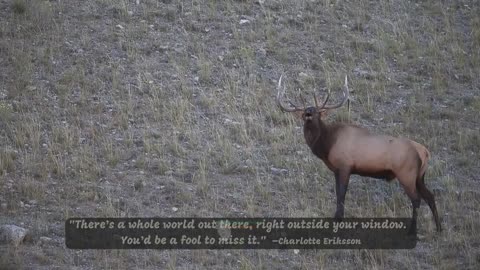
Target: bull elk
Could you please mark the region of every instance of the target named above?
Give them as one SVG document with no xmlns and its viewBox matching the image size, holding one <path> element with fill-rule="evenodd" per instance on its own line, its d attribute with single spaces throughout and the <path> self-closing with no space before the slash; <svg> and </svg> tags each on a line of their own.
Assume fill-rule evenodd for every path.
<svg viewBox="0 0 480 270">
<path fill-rule="evenodd" d="M 404 138 L 373 134 L 366 129 L 352 124 L 340 123 L 325 123 L 323 119 L 328 111 L 342 106 L 349 98 L 349 93 L 347 76 L 345 76 L 343 99 L 337 104 L 327 105 L 330 95 L 329 90 L 324 101 L 320 103 L 314 93 L 315 106 L 301 108 L 289 101 L 290 107 L 284 106 L 281 100 L 285 90 L 282 86 L 282 75 L 278 80 L 276 101 L 282 111 L 294 113 L 304 121 L 303 131 L 306 142 L 314 155 L 321 159 L 328 168 L 334 173 L 336 182 L 336 195 L 337 201 L 335 219 L 342 219 L 344 215 L 344 202 L 350 176 L 357 175 L 390 181 L 397 178 L 412 202 L 412 220 L 410 233 L 416 233 L 417 217 L 417 211 L 423 198 L 427 203 L 433 215 L 437 230 L 441 232 L 441 224 L 439 219 L 433 194 L 425 186 L 424 179 L 430 155 L 426 147 L 414 141 Z"/>
</svg>

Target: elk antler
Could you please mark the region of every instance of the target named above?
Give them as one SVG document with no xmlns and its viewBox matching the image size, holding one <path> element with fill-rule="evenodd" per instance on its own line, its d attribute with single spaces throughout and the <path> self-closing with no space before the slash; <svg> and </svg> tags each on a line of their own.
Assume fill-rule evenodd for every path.
<svg viewBox="0 0 480 270">
<path fill-rule="evenodd" d="M 284 94 L 284 88 L 281 86 L 283 74 L 282 74 L 279 79 L 278 81 L 277 90 L 277 96 L 276 98 L 277 104 L 283 112 L 291 112 L 302 111 L 305 109 L 301 108 L 300 108 L 292 102 L 288 100 L 289 104 L 294 108 L 288 108 L 283 105 L 281 101 L 281 98 Z"/>
<path fill-rule="evenodd" d="M 332 105 L 326 105 L 329 100 L 330 94 L 330 90 L 328 89 L 327 95 L 321 106 L 318 106 L 318 101 L 316 96 L 314 93 L 314 97 L 315 105 L 318 110 L 335 109 L 340 107 L 348 100 L 349 102 L 349 95 L 348 80 L 346 75 L 345 77 L 345 81 L 343 95 L 343 99 L 339 103 Z M 281 110 L 285 112 L 291 112 L 302 111 L 305 109 L 299 107 L 291 101 L 288 102 L 292 108 L 287 108 L 282 104 L 281 99 L 285 91 L 284 86 L 282 89 L 282 81 L 283 73 L 278 80 L 276 101 Z M 301 95 L 303 103 L 305 108 L 306 106 L 305 101 Z"/>
<path fill-rule="evenodd" d="M 345 77 L 344 91 L 343 94 L 343 98 L 339 103 L 332 105 L 326 105 L 326 104 L 329 99 L 330 94 L 330 90 L 328 90 L 327 96 L 321 107 L 317 107 L 319 110 L 324 109 L 335 109 L 341 107 L 344 103 L 345 101 L 349 100 L 349 92 L 347 74 Z"/>
</svg>

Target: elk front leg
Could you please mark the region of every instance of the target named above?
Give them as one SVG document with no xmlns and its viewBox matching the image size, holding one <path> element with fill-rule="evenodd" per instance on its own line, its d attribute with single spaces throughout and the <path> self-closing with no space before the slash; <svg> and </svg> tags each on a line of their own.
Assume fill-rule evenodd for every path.
<svg viewBox="0 0 480 270">
<path fill-rule="evenodd" d="M 342 219 L 344 215 L 344 203 L 345 197 L 347 190 L 349 181 L 350 173 L 348 170 L 338 170 L 335 172 L 336 184 L 336 189 L 337 205 L 335 215 L 335 219 Z"/>
</svg>

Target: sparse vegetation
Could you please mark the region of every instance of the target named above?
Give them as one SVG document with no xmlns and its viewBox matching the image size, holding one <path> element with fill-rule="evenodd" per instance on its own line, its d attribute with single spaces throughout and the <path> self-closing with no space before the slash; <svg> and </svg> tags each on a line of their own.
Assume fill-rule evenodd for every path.
<svg viewBox="0 0 480 270">
<path fill-rule="evenodd" d="M 13 0 L 11 6 L 14 13 L 21 14 L 25 13 L 26 9 L 27 9 L 25 0 Z"/>
<path fill-rule="evenodd" d="M 9 0 L 10 5 L 0 9 L 0 202 L 0 223 L 20 223 L 36 232 L 32 241 L 14 249 L 0 250 L 0 269 L 50 269 L 54 268 L 143 269 L 334 269 L 338 268 L 453 269 L 477 269 L 480 264 L 480 200 L 479 168 L 480 136 L 478 117 L 480 110 L 480 5 L 476 0 L 452 1 L 362 1 L 285 0 L 265 1 L 165 0 L 115 1 L 111 0 L 59 1 Z M 415 250 L 303 250 L 296 254 L 289 250 L 171 250 L 73 251 L 64 248 L 63 223 L 66 218 L 76 216 L 205 216 L 228 216 L 331 217 L 335 208 L 333 175 L 308 151 L 298 121 L 278 110 L 274 101 L 276 79 L 284 72 L 291 99 L 299 99 L 300 93 L 310 102 L 314 88 L 319 94 L 329 87 L 335 100 L 347 73 L 354 100 L 349 113 L 343 108 L 327 120 L 351 121 L 377 132 L 406 136 L 427 145 L 433 154 L 425 183 L 435 194 L 445 233 L 436 235 L 428 207 L 423 203 L 419 211 L 420 242 Z M 345 217 L 391 216 L 408 218 L 411 214 L 408 200 L 399 185 L 352 177 L 351 188 L 346 198 Z M 39 247 L 40 235 L 55 239 L 47 248 Z M 286 169 L 286 173 L 274 174 L 271 168 Z"/>
</svg>

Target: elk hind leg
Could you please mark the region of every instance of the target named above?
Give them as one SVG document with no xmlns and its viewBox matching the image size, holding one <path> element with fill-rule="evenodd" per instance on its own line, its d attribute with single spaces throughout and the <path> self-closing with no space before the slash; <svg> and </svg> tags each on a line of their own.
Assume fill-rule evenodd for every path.
<svg viewBox="0 0 480 270">
<path fill-rule="evenodd" d="M 437 231 L 439 232 L 442 230 L 440 221 L 439 219 L 437 210 L 435 202 L 434 195 L 429 191 L 425 185 L 424 181 L 425 173 L 418 179 L 417 178 L 416 186 L 418 191 L 420 195 L 425 201 L 428 205 L 433 215 L 435 223 L 436 223 Z"/>
<path fill-rule="evenodd" d="M 412 204 L 412 218 L 411 225 L 409 230 L 409 234 L 413 235 L 416 234 L 417 230 L 417 223 L 418 209 L 420 205 L 421 201 L 421 197 L 417 191 L 416 186 L 412 184 L 412 185 L 407 184 L 406 179 L 416 179 L 414 175 L 406 175 L 402 177 L 398 177 L 399 180 L 405 191 L 407 195 L 410 199 Z"/>
</svg>

